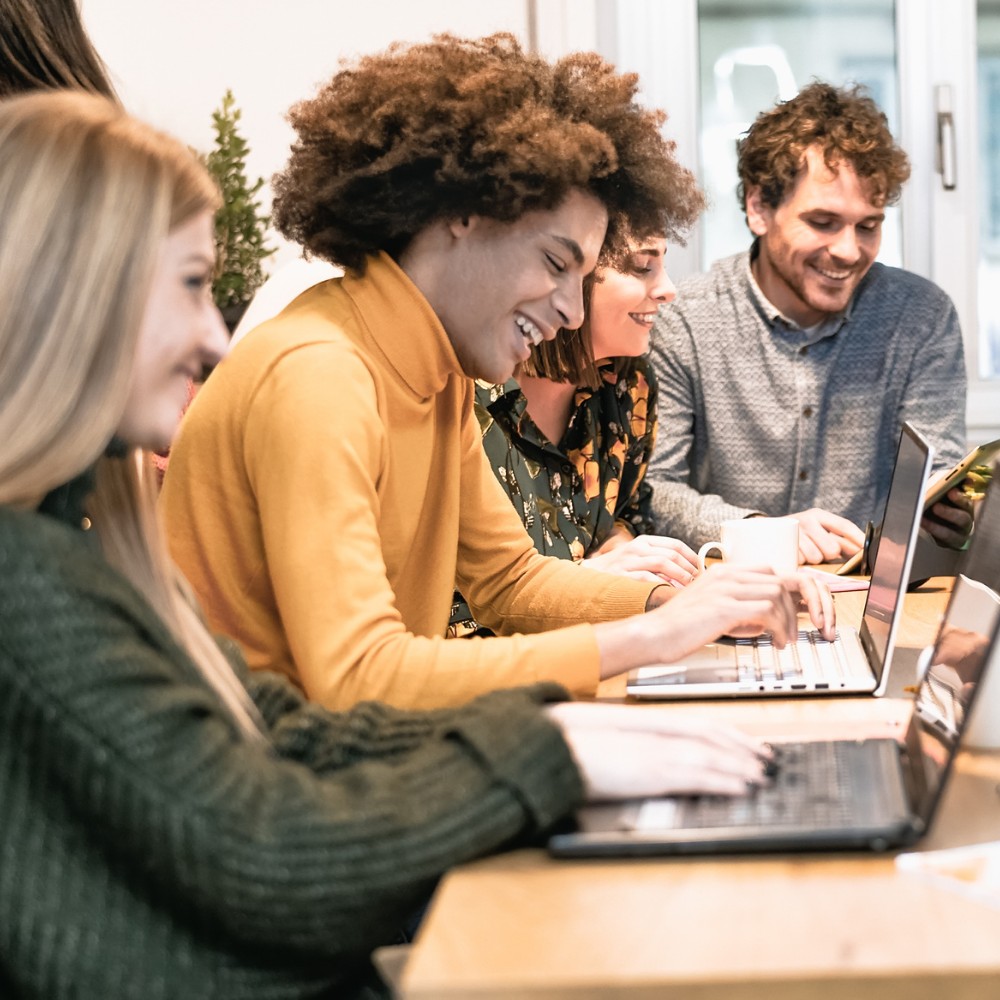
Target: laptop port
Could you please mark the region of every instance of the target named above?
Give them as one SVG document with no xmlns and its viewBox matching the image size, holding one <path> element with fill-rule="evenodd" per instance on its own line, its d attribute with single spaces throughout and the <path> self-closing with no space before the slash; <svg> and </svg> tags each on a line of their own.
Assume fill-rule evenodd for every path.
<svg viewBox="0 0 1000 1000">
<path fill-rule="evenodd" d="M 803 690 L 806 688 L 806 684 L 792 684 L 791 687 L 792 690 Z"/>
<path fill-rule="evenodd" d="M 816 690 L 825 689 L 829 689 L 829 684 L 826 682 L 818 682 L 814 685 Z"/>
</svg>

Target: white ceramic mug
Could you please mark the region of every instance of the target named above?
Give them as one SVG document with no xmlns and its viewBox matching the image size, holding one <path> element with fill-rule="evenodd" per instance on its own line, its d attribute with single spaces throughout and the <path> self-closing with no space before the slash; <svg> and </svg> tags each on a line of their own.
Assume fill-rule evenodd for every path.
<svg viewBox="0 0 1000 1000">
<path fill-rule="evenodd" d="M 698 554 L 699 566 L 704 572 L 706 555 L 713 549 L 718 549 L 724 561 L 739 565 L 756 566 L 770 566 L 776 573 L 784 575 L 795 573 L 798 568 L 799 538 L 799 522 L 793 518 L 752 517 L 743 519 L 722 521 L 720 527 L 721 541 L 709 542 L 701 546 Z"/>
</svg>

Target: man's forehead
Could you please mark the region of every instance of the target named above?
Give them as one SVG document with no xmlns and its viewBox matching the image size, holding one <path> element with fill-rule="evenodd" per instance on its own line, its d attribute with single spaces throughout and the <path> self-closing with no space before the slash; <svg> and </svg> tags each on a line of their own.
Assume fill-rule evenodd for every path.
<svg viewBox="0 0 1000 1000">
<path fill-rule="evenodd" d="M 850 201 L 856 209 L 860 207 L 859 203 L 863 202 L 873 215 L 883 213 L 884 200 L 879 199 L 873 179 L 859 177 L 853 164 L 847 158 L 835 154 L 828 162 L 822 147 L 816 144 L 807 148 L 803 156 L 803 167 L 797 179 L 791 196 L 800 210 L 808 210 L 806 204 L 814 204 L 817 209 L 827 205 L 832 209 L 834 205 Z"/>
</svg>

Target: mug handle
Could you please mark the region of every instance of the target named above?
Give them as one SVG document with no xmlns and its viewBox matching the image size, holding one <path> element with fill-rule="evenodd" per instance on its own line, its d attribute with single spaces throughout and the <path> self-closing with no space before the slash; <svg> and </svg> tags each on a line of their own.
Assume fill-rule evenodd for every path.
<svg viewBox="0 0 1000 1000">
<path fill-rule="evenodd" d="M 705 557 L 713 548 L 718 548 L 721 554 L 722 559 L 726 560 L 726 551 L 722 542 L 718 541 L 711 541 L 702 545 L 698 552 L 698 561 L 701 572 L 705 572 L 706 568 L 705 563 Z"/>
</svg>

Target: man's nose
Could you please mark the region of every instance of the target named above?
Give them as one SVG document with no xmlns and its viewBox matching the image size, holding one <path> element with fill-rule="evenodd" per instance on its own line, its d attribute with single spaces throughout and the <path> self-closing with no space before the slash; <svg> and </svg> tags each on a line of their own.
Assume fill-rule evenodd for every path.
<svg viewBox="0 0 1000 1000">
<path fill-rule="evenodd" d="M 849 225 L 841 228 L 834 239 L 828 247 L 830 254 L 846 264 L 855 264 L 860 258 L 860 254 L 858 242 L 854 227 Z"/>
<path fill-rule="evenodd" d="M 582 276 L 575 276 L 564 284 L 560 284 L 553 294 L 552 303 L 560 317 L 561 325 L 567 329 L 578 329 L 582 324 L 585 317 L 585 311 L 583 297 Z"/>
</svg>

